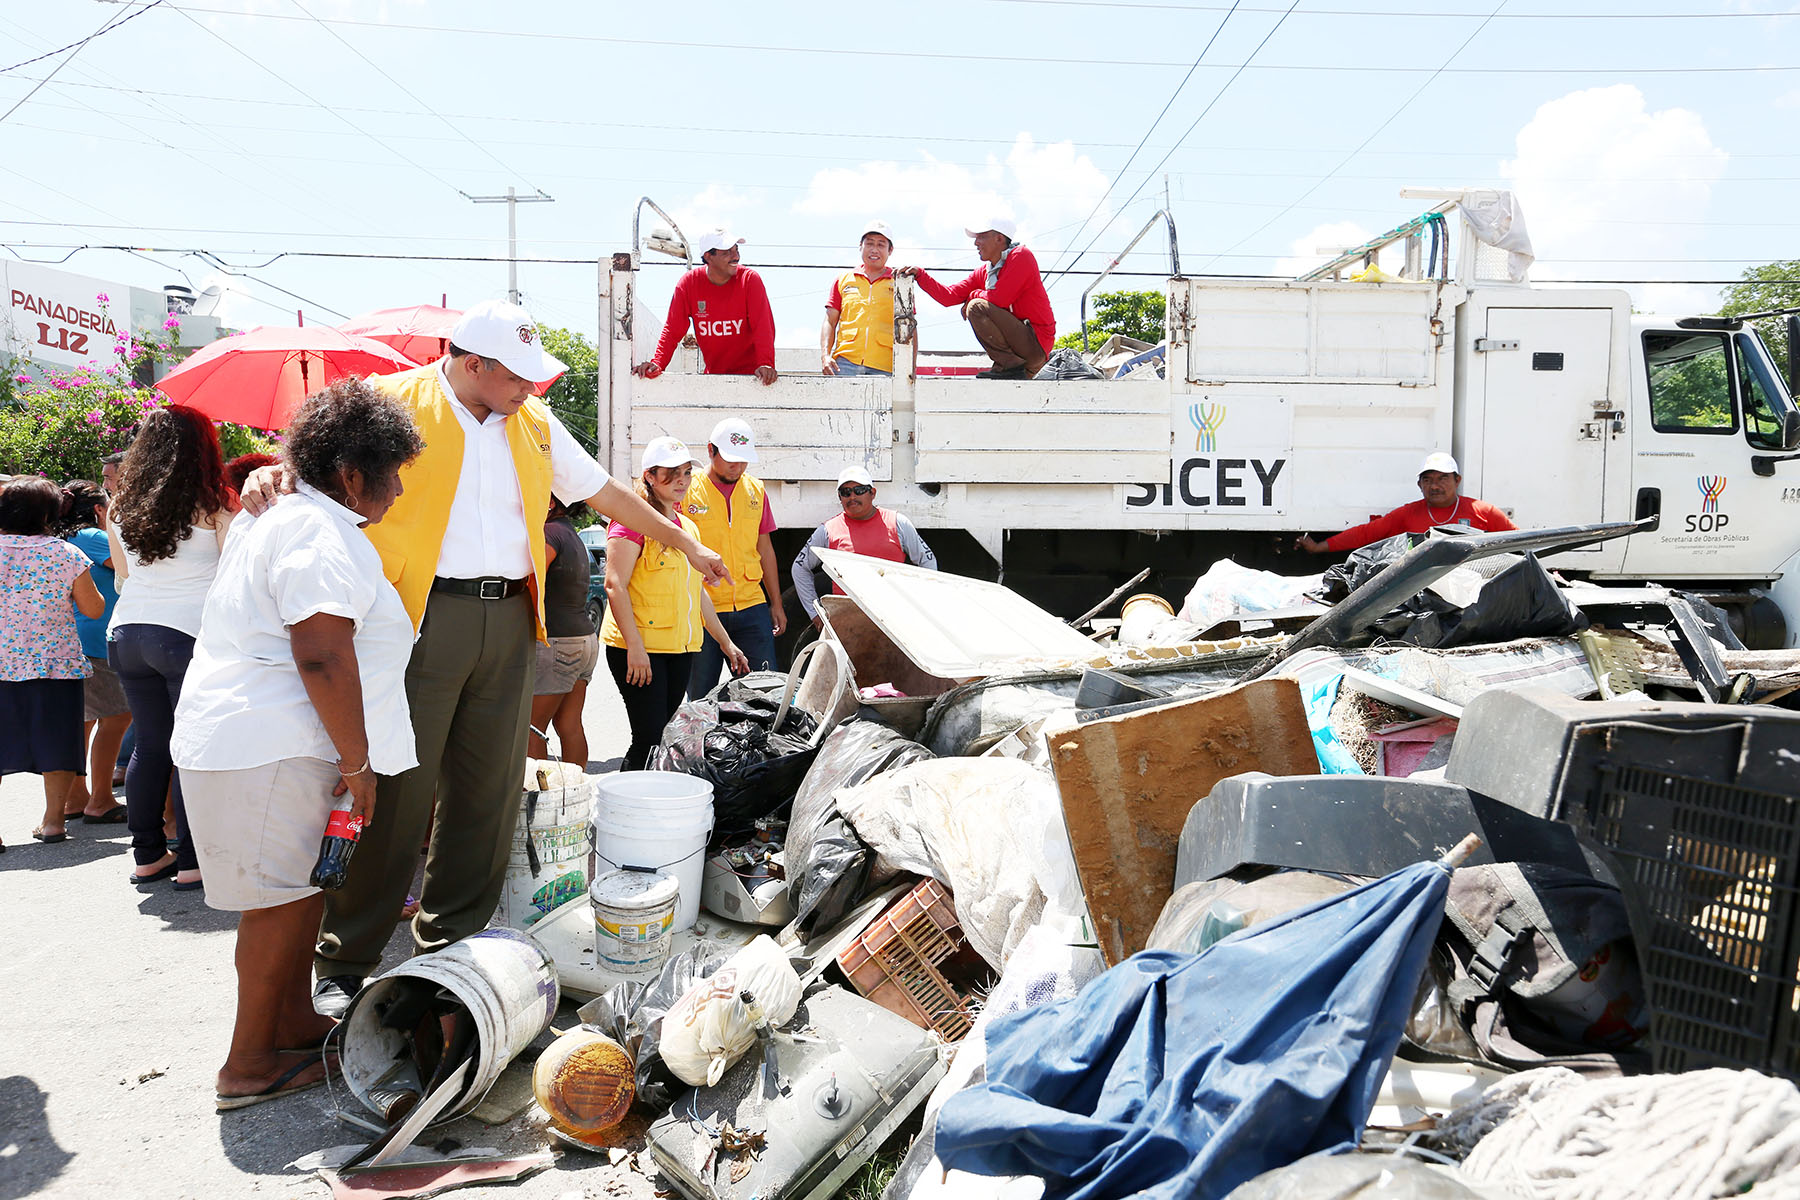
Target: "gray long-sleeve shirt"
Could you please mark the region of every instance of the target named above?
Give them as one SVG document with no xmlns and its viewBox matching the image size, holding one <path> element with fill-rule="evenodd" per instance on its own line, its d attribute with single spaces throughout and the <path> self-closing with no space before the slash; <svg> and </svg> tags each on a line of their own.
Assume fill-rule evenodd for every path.
<svg viewBox="0 0 1800 1200">
<path fill-rule="evenodd" d="M 829 537 L 827 526 L 822 524 L 812 534 L 793 562 L 790 571 L 798 598 L 809 620 L 817 617 L 817 592 L 814 574 L 821 566 L 816 550 L 828 547 Z M 905 514 L 894 513 L 896 534 L 908 563 L 930 570 L 938 569 L 935 554 L 923 540 L 916 528 Z"/>
</svg>

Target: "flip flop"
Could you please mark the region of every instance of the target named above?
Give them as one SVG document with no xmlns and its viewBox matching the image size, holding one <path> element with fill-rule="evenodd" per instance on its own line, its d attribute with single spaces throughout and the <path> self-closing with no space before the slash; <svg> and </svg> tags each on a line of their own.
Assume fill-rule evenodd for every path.
<svg viewBox="0 0 1800 1200">
<path fill-rule="evenodd" d="M 323 1084 L 324 1078 L 301 1084 L 292 1084 L 293 1080 L 306 1069 L 321 1062 L 321 1056 L 314 1051 L 302 1058 L 263 1090 L 257 1093 L 240 1096 L 226 1096 L 215 1092 L 215 1107 L 218 1112 L 232 1111 L 316 1088 Z"/>
<path fill-rule="evenodd" d="M 125 822 L 127 818 L 127 810 L 125 805 L 116 805 L 100 815 L 83 814 L 81 818 L 85 823 L 94 824 L 120 824 Z"/>
<path fill-rule="evenodd" d="M 172 860 L 168 865 L 149 875 L 139 875 L 134 872 L 128 875 L 129 882 L 138 885 L 146 885 L 172 878 L 179 872 L 177 866 Z"/>
<path fill-rule="evenodd" d="M 204 886 L 203 878 L 184 882 L 177 879 L 172 885 L 172 890 L 179 892 L 187 892 L 203 890 Z"/>
<path fill-rule="evenodd" d="M 45 833 L 35 830 L 31 835 L 33 839 L 46 844 L 60 843 L 69 839 L 66 831 L 54 833 Z"/>
</svg>

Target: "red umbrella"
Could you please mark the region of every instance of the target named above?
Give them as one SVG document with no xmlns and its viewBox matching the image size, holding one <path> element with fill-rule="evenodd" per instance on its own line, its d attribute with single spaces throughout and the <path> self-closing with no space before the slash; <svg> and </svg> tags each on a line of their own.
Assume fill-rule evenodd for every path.
<svg viewBox="0 0 1800 1200">
<path fill-rule="evenodd" d="M 199 350 L 156 384 L 157 389 L 176 402 L 195 408 L 214 419 L 270 430 L 283 428 L 300 402 L 312 392 L 347 375 L 378 375 L 409 369 L 419 365 L 388 345 L 323 326 L 293 328 L 261 325 L 245 333 L 224 338 Z"/>
<path fill-rule="evenodd" d="M 409 307 L 375 310 L 356 317 L 335 327 L 341 332 L 368 337 L 386 344 L 419 363 L 432 362 L 447 352 L 451 332 L 462 312 L 436 306 L 418 305 Z"/>
</svg>

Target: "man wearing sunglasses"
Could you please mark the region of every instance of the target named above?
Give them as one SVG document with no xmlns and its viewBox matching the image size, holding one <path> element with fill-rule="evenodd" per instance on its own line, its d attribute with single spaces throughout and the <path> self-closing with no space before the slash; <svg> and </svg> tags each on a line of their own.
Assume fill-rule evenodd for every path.
<svg viewBox="0 0 1800 1200">
<path fill-rule="evenodd" d="M 817 587 L 814 573 L 822 567 L 816 551 L 824 547 L 897 562 L 904 562 L 931 570 L 937 570 L 936 557 L 907 516 L 875 505 L 876 490 L 871 475 L 863 466 L 851 465 L 839 473 L 837 492 L 843 511 L 817 528 L 794 560 L 791 573 L 799 601 L 816 630 L 823 624 L 817 608 Z M 843 594 L 834 584 L 833 592 Z"/>
</svg>

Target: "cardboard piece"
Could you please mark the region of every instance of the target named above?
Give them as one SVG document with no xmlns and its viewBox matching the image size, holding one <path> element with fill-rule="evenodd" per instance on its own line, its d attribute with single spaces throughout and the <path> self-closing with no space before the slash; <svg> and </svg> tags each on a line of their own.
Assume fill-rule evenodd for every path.
<svg viewBox="0 0 1800 1200">
<path fill-rule="evenodd" d="M 1110 967 L 1142 948 L 1172 890 L 1180 835 L 1189 811 L 1221 779 L 1250 770 L 1279 775 L 1314 775 L 1320 770 L 1298 685 L 1290 679 L 1264 679 L 1203 697 L 1081 723 L 1071 720 L 1044 731 L 1071 845 L 1102 954 Z"/>
</svg>

